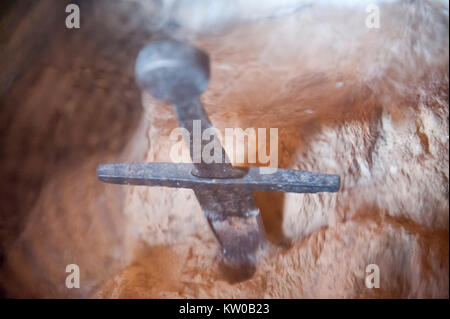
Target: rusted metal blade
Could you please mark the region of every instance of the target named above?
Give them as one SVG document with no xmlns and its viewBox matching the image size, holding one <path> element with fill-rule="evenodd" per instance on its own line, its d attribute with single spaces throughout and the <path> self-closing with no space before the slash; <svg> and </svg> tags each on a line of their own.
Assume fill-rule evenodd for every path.
<svg viewBox="0 0 450 319">
<path fill-rule="evenodd" d="M 262 221 L 259 210 L 255 207 L 251 192 L 244 186 L 239 186 L 229 189 L 213 186 L 206 189 L 203 187 L 195 187 L 194 191 L 205 216 L 222 248 L 225 257 L 223 261 L 227 269 L 236 280 L 242 280 L 250 278 L 256 270 L 257 256 L 258 252 L 265 246 L 267 241 Z"/>
</svg>

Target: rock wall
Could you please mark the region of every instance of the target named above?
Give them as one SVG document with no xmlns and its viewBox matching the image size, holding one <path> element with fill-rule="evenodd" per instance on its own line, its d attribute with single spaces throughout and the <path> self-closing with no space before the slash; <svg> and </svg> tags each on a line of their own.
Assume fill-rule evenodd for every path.
<svg viewBox="0 0 450 319">
<path fill-rule="evenodd" d="M 342 187 L 338 194 L 287 194 L 255 193 L 254 198 L 261 212 L 270 243 L 256 273 L 249 281 L 229 283 L 219 266 L 219 247 L 192 192 L 188 190 L 108 185 L 95 181 L 95 166 L 101 161 L 169 161 L 170 132 L 178 125 L 171 107 L 143 94 L 142 103 L 144 110 L 138 129 L 120 155 L 90 156 L 80 164 L 62 167 L 41 189 L 39 197 L 26 220 L 24 229 L 7 252 L 8 275 L 0 278 L 10 295 L 46 297 L 145 298 L 187 297 L 192 298 L 295 298 L 448 297 L 449 268 L 448 173 L 449 126 L 448 69 L 448 6 L 439 2 L 380 2 L 381 29 L 365 28 L 366 6 L 335 6 L 328 3 L 302 7 L 288 15 L 236 21 L 214 33 L 200 32 L 185 34 L 182 19 L 179 36 L 187 37 L 210 54 L 212 70 L 211 84 L 201 99 L 214 125 L 218 127 L 277 127 L 279 131 L 279 167 L 340 174 Z M 81 268 L 81 290 L 65 289 L 65 265 L 76 262 Z M 380 289 L 369 289 L 364 285 L 368 264 L 378 264 L 380 271 Z"/>
</svg>

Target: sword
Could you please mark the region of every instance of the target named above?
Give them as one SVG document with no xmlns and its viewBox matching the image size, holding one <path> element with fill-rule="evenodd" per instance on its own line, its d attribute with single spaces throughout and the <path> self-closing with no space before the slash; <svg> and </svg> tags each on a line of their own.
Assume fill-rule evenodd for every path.
<svg viewBox="0 0 450 319">
<path fill-rule="evenodd" d="M 267 241 L 259 210 L 255 206 L 252 196 L 252 191 L 309 193 L 326 192 L 338 192 L 340 180 L 338 175 L 316 173 L 285 169 L 278 169 L 274 174 L 261 174 L 258 167 L 233 167 L 222 146 L 222 157 L 220 163 L 206 163 L 201 159 L 192 163 L 128 163 L 99 165 L 96 176 L 103 182 L 119 184 L 189 188 L 193 190 L 208 222 L 223 251 L 224 265 L 235 280 L 244 280 L 250 278 L 256 270 L 257 254 L 266 247 Z M 180 126 L 188 130 L 190 138 L 189 144 L 191 159 L 202 151 L 207 142 L 202 139 L 200 149 L 194 149 L 193 136 L 193 120 L 199 121 L 202 129 L 214 128 L 211 123 L 200 101 L 200 95 L 206 90 L 209 80 L 209 58 L 206 53 L 185 43 L 171 40 L 162 40 L 148 45 L 141 50 L 136 61 L 136 79 L 140 87 L 158 99 L 173 104 Z"/>
</svg>

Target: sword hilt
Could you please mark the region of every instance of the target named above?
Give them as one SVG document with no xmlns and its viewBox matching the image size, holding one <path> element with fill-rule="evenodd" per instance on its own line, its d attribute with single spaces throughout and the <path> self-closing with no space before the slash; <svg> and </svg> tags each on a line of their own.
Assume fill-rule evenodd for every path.
<svg viewBox="0 0 450 319">
<path fill-rule="evenodd" d="M 194 150 L 193 131 L 193 120 L 200 120 L 202 130 L 213 127 L 199 99 L 200 96 L 208 86 L 210 71 L 208 54 L 186 43 L 170 40 L 163 40 L 149 44 L 140 51 L 137 60 L 135 70 L 137 81 L 141 88 L 152 94 L 155 98 L 172 103 L 181 126 L 187 129 L 190 133 L 190 154 L 195 166 L 194 175 L 203 178 L 220 178 L 239 177 L 245 175 L 244 171 L 232 167 L 223 147 L 220 163 L 204 163 L 202 155 L 203 148 L 208 142 L 200 138 L 201 148 Z"/>
</svg>

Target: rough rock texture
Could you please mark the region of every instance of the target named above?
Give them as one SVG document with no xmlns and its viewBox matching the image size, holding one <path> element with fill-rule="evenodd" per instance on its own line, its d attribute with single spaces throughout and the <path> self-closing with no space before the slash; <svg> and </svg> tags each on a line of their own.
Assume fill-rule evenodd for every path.
<svg viewBox="0 0 450 319">
<path fill-rule="evenodd" d="M 101 162 L 116 161 L 135 130 L 142 111 L 139 91 L 134 81 L 133 66 L 138 51 L 150 38 L 149 32 L 140 27 L 139 18 L 146 19 L 141 16 L 131 19 L 139 8 L 123 2 L 113 4 L 108 0 L 80 2 L 82 29 L 70 30 L 65 28 L 65 5 L 72 1 L 46 0 L 32 2 L 27 0 L 13 1 L 1 1 L 2 6 L 9 3 L 8 10 L 0 11 L 0 177 L 2 181 L 0 185 L 0 296 L 25 297 L 86 296 L 91 278 L 97 283 L 108 266 L 118 260 L 126 264 L 124 254 L 104 247 L 122 241 L 122 228 L 113 228 L 121 222 L 120 203 L 113 188 L 105 188 L 95 177 L 96 166 Z M 81 258 L 91 266 L 80 268 L 86 285 L 70 291 L 65 287 L 65 266 Z M 95 258 L 97 254 L 99 258 L 105 257 L 105 262 Z"/>
<path fill-rule="evenodd" d="M 449 171 L 448 6 L 438 2 L 381 4 L 381 29 L 365 28 L 365 7 L 312 6 L 283 17 L 236 23 L 215 35 L 203 34 L 192 39 L 211 55 L 212 77 L 209 90 L 201 97 L 206 109 L 216 127 L 279 127 L 279 167 L 340 174 L 342 186 L 338 194 L 255 194 L 255 200 L 261 211 L 270 243 L 254 277 L 245 282 L 230 284 L 218 265 L 219 248 L 191 191 L 159 188 L 113 186 L 93 183 L 93 161 L 56 176 L 44 187 L 24 230 L 8 259 L 12 268 L 16 265 L 25 287 L 34 282 L 34 296 L 84 296 L 107 298 L 127 297 L 152 298 L 181 297 L 198 298 L 239 297 L 247 298 L 386 297 L 448 297 L 449 281 Z M 120 160 L 169 161 L 170 133 L 177 125 L 172 109 L 143 94 L 144 113 L 139 127 Z M 87 281 L 80 292 L 65 291 L 63 270 L 69 261 L 79 264 Z M 380 271 L 380 289 L 367 289 L 364 283 L 368 264 L 378 264 Z M 82 178 L 76 190 L 70 187 L 73 171 L 80 172 Z M 43 278 L 31 269 L 38 260 L 49 275 Z M 82 211 L 83 223 L 75 217 Z M 65 252 L 69 246 L 74 255 Z M 109 199 L 115 205 L 105 205 Z M 56 213 L 64 212 L 59 220 Z"/>
</svg>

